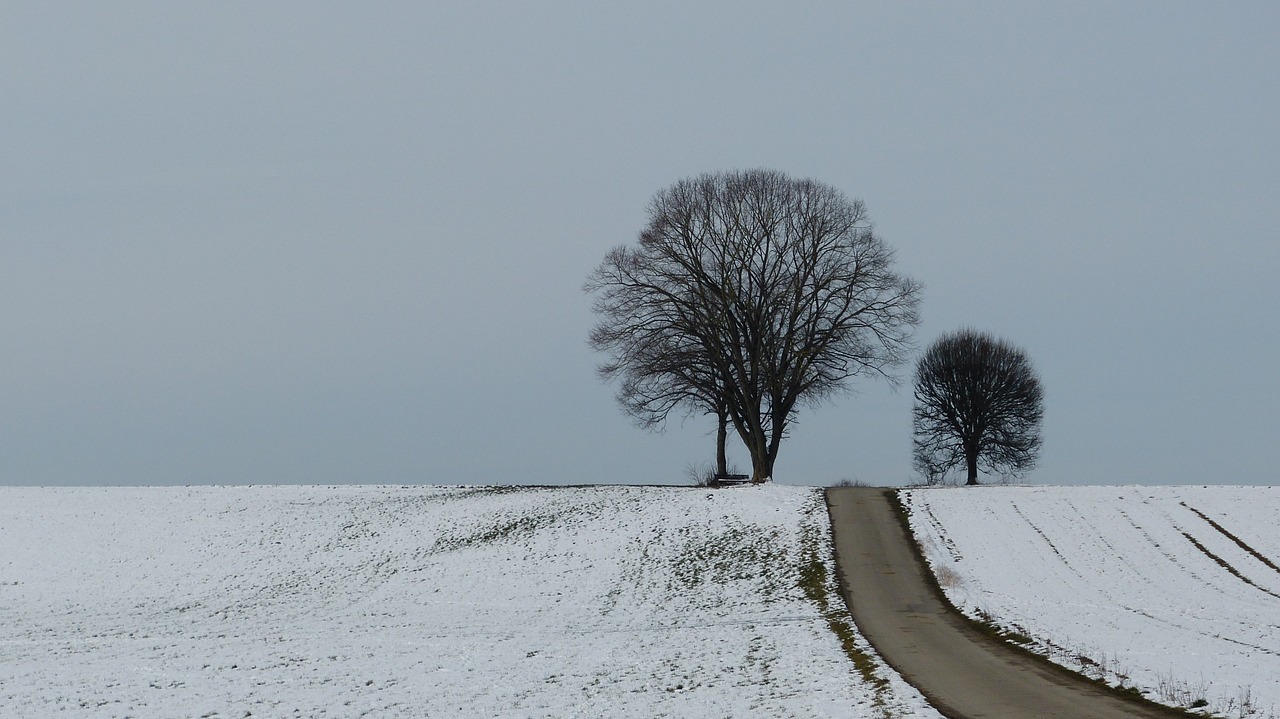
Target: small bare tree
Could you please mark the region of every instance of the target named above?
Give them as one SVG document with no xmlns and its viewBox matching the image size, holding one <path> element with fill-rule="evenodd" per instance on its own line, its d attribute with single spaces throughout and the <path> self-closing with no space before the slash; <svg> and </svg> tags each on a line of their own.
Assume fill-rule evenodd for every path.
<svg viewBox="0 0 1280 719">
<path fill-rule="evenodd" d="M 1043 389 L 1031 363 L 1023 351 L 1007 343 L 969 328 L 945 335 L 931 345 L 918 362 L 915 375 L 915 405 L 913 415 L 915 468 L 931 483 L 940 483 L 952 468 L 965 467 L 968 485 L 976 485 L 979 468 L 1017 477 L 1034 468 L 1041 446 L 1040 425 L 1043 414 Z"/>
<path fill-rule="evenodd" d="M 672 410 L 715 414 L 734 428 L 751 455 L 753 482 L 770 479 L 778 449 L 800 403 L 815 403 L 844 388 L 852 377 L 868 374 L 892 378 L 890 371 L 905 360 L 917 320 L 920 284 L 893 271 L 893 251 L 873 233 L 863 204 L 828 186 L 767 170 L 706 174 L 676 183 L 653 197 L 638 245 L 614 248 L 588 279 L 584 288 L 595 295 L 594 309 L 600 319 L 590 335 L 589 345 L 611 358 L 599 367 L 601 378 L 619 383 L 618 401 L 645 428 L 662 427 Z"/>
</svg>

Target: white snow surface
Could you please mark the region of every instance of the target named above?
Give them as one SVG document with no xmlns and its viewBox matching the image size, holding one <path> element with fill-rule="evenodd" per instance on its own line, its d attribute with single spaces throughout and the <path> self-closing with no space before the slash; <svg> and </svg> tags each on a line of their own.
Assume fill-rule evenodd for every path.
<svg viewBox="0 0 1280 719">
<path fill-rule="evenodd" d="M 983 617 L 1035 640 L 1033 648 L 1061 664 L 1116 685 L 1136 687 L 1153 700 L 1231 717 L 1274 716 L 1280 711 L 1280 497 L 1280 487 L 993 487 L 920 489 L 903 492 L 912 528 L 949 599 L 970 616 Z"/>
<path fill-rule="evenodd" d="M 892 671 L 878 663 L 885 689 L 859 675 L 814 601 L 798 587 L 803 546 L 816 546 L 835 602 L 829 531 L 820 491 L 772 485 L 724 490 L 620 487 L 566 488 L 324 487 L 318 486 L 161 488 L 0 488 L 0 717 L 811 717 L 940 716 Z"/>
</svg>

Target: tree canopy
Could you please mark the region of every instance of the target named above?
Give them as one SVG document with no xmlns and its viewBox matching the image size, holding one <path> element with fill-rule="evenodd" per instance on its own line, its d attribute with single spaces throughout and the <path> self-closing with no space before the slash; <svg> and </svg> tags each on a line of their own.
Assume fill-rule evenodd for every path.
<svg viewBox="0 0 1280 719">
<path fill-rule="evenodd" d="M 724 413 L 751 455 L 753 482 L 770 479 L 778 450 L 800 404 L 815 403 L 843 389 L 851 378 L 865 374 L 893 379 L 892 370 L 906 360 L 917 321 L 921 284 L 895 271 L 893 251 L 874 233 L 863 204 L 822 183 L 766 169 L 701 175 L 678 182 L 656 194 L 648 205 L 648 221 L 635 245 L 614 247 L 587 280 L 585 289 L 593 295 L 598 322 L 588 338 L 592 348 L 609 356 L 597 369 L 604 380 L 617 382 L 619 405 L 645 428 L 661 427 L 673 411 Z"/>
<path fill-rule="evenodd" d="M 1043 415 L 1043 391 L 1038 377 L 1025 352 L 1002 340 L 969 328 L 939 337 L 918 361 L 915 374 L 913 425 L 914 466 L 932 483 L 940 483 L 953 468 L 965 467 L 967 484 L 976 484 L 979 468 L 1019 477 L 1035 467 L 1041 445 L 1040 425 Z"/>
</svg>

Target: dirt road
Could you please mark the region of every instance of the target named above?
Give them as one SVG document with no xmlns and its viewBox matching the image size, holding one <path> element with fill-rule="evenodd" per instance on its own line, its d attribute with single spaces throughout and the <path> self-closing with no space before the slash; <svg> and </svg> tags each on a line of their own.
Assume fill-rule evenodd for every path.
<svg viewBox="0 0 1280 719">
<path fill-rule="evenodd" d="M 973 628 L 968 622 L 942 603 L 925 578 L 926 572 L 883 489 L 839 488 L 827 490 L 827 502 L 832 521 L 837 560 L 845 595 L 858 628 L 892 667 L 919 689 L 940 712 L 953 719 L 1134 719 L 1184 717 L 1188 715 L 1126 700 L 1087 681 L 1034 660 Z"/>
</svg>

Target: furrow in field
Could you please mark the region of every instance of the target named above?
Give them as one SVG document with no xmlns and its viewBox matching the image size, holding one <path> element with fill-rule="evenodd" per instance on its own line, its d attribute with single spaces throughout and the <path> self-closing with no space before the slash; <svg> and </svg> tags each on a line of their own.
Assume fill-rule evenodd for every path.
<svg viewBox="0 0 1280 719">
<path fill-rule="evenodd" d="M 1273 597 L 1280 599 L 1280 595 L 1259 586 L 1243 574 L 1223 558 L 1215 554 L 1207 548 L 1199 541 L 1188 532 L 1183 531 L 1182 534 L 1194 547 L 1219 566 L 1231 575 L 1249 586 Z"/>
<path fill-rule="evenodd" d="M 1230 540 L 1243 550 L 1276 573 L 1280 574 L 1280 567 L 1234 534 L 1196 508 L 1189 505 L 1185 502 L 1180 502 L 1181 506 L 1185 507 L 1202 519 L 1221 534 Z"/>
</svg>

